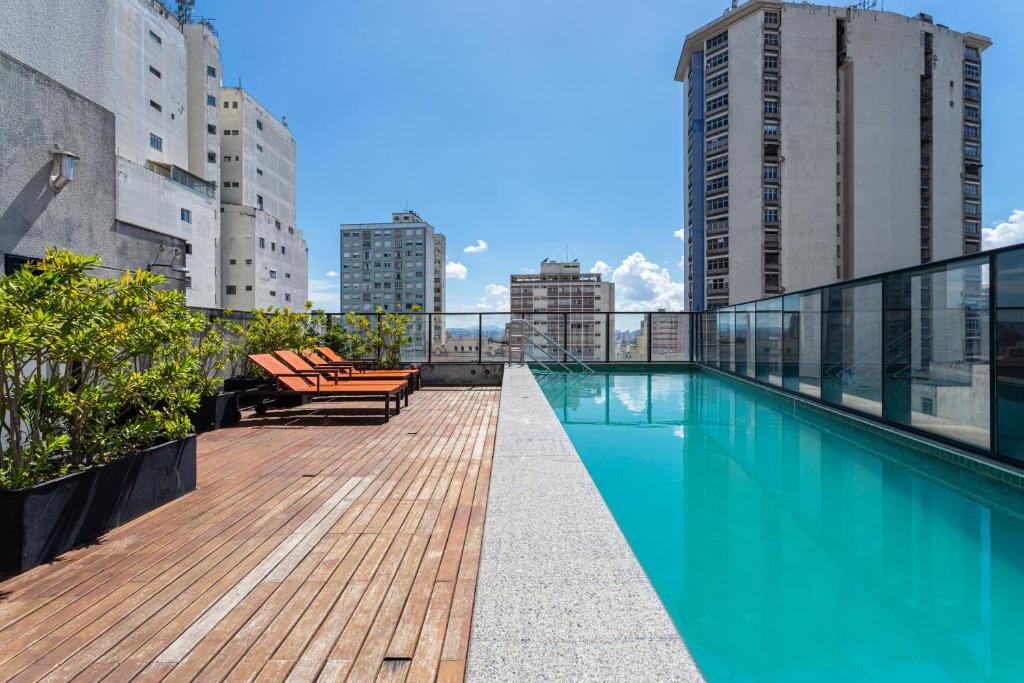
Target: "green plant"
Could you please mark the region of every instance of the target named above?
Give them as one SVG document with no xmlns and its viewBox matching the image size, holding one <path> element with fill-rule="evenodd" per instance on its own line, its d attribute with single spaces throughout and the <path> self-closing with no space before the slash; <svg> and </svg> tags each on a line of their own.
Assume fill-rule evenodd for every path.
<svg viewBox="0 0 1024 683">
<path fill-rule="evenodd" d="M 318 337 L 310 319 L 311 302 L 305 302 L 305 312 L 292 311 L 288 308 L 268 307 L 254 310 L 244 330 L 244 339 L 241 352 L 243 357 L 258 353 L 271 353 L 277 350 L 290 350 L 298 353 L 317 346 Z M 246 358 L 242 366 L 243 376 L 251 378 L 260 378 L 265 375 L 261 369 Z"/>
<path fill-rule="evenodd" d="M 159 438 L 178 439 L 192 430 L 187 414 L 198 405 L 199 360 L 192 352 L 192 339 L 198 331 L 196 317 L 186 309 L 183 293 L 161 289 L 163 278 L 147 271 L 129 272 L 117 280 L 92 276 L 98 258 L 50 248 L 43 261 L 27 266 L 0 280 L 0 448 L 0 488 L 22 487 L 109 460 L 150 445 Z"/>
<path fill-rule="evenodd" d="M 200 324 L 202 330 L 195 341 L 193 349 L 199 360 L 200 366 L 200 376 L 196 389 L 201 397 L 214 396 L 222 391 L 225 371 L 236 366 L 242 356 L 242 344 L 236 341 L 244 338 L 245 330 L 241 325 L 231 319 L 231 311 L 225 310 L 222 315 L 206 321 L 201 314 L 195 313 L 201 320 Z"/>
<path fill-rule="evenodd" d="M 367 316 L 350 312 L 346 314 L 346 323 L 360 337 L 374 368 L 379 369 L 394 369 L 400 367 L 402 347 L 414 341 L 406 333 L 407 315 L 396 313 L 384 313 L 382 307 L 378 307 L 373 321 Z M 420 311 L 420 306 L 414 306 L 413 311 Z"/>
<path fill-rule="evenodd" d="M 366 355 L 367 351 L 364 339 L 353 327 L 333 322 L 323 310 L 314 310 L 310 317 L 310 322 L 318 339 L 318 346 L 327 346 L 340 356 L 347 359 L 359 359 Z"/>
</svg>

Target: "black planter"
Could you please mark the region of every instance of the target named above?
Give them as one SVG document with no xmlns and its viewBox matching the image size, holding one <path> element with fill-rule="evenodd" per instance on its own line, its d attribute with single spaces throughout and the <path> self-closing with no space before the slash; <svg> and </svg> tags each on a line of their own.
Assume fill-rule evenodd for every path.
<svg viewBox="0 0 1024 683">
<path fill-rule="evenodd" d="M 244 392 L 268 384 L 268 380 L 262 379 L 238 378 L 229 378 L 224 381 L 223 392 Z M 237 397 L 237 401 L 236 405 L 241 408 L 246 408 L 254 406 L 259 402 L 259 396 L 252 394 L 240 393 Z"/>
<path fill-rule="evenodd" d="M 0 491 L 0 573 L 17 573 L 50 560 L 69 549 L 93 541 L 107 531 L 196 489 L 196 436 L 191 435 L 183 439 L 156 446 L 80 472 L 24 489 Z"/>
<path fill-rule="evenodd" d="M 213 429 L 218 429 L 223 425 L 238 422 L 241 418 L 238 401 L 238 394 L 234 391 L 230 391 L 211 396 L 201 397 L 199 409 L 190 416 L 194 428 L 198 431 L 203 431 Z"/>
</svg>

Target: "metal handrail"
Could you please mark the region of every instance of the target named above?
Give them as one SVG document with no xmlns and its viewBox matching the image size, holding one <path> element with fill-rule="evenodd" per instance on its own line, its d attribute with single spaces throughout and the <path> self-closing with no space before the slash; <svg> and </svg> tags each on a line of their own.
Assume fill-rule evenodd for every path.
<svg viewBox="0 0 1024 683">
<path fill-rule="evenodd" d="M 593 369 L 546 333 L 541 331 L 529 321 L 522 319 L 510 320 L 510 333 L 512 324 L 520 323 L 520 364 L 524 364 L 525 358 L 526 337 L 523 327 L 527 325 L 533 333 L 551 344 L 566 357 L 570 359 L 579 366 L 583 368 L 583 374 L 589 375 L 594 373 Z M 570 373 L 574 370 L 561 361 L 555 361 Z M 510 364 L 512 355 L 512 342 L 510 337 L 509 344 Z"/>
</svg>

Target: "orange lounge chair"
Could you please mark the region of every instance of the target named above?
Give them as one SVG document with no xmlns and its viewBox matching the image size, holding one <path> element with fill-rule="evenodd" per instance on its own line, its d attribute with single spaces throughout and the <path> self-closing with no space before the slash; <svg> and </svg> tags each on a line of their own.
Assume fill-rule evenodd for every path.
<svg viewBox="0 0 1024 683">
<path fill-rule="evenodd" d="M 309 365 L 316 369 L 326 373 L 337 371 L 348 371 L 352 379 L 358 380 L 376 378 L 386 378 L 391 379 L 400 378 L 408 380 L 413 389 L 421 388 L 420 372 L 418 368 L 414 368 L 390 370 L 369 370 L 357 368 L 348 362 L 334 362 L 326 359 L 322 354 L 312 350 L 304 350 L 301 355 Z M 290 365 L 295 369 L 300 369 L 296 365 L 284 359 L 286 363 Z"/>
<path fill-rule="evenodd" d="M 340 365 L 317 366 L 289 350 L 280 350 L 273 353 L 294 371 L 302 373 L 319 372 L 327 378 L 337 382 L 350 381 L 408 381 L 411 389 L 416 383 L 414 375 L 409 371 L 398 370 L 394 371 L 387 370 L 377 371 L 354 371 L 351 367 Z"/>
<path fill-rule="evenodd" d="M 369 361 L 360 361 L 346 360 L 333 351 L 329 346 L 321 346 L 315 352 L 324 357 L 329 362 L 336 365 L 352 365 L 357 370 Z M 420 373 L 419 368 L 414 365 L 404 370 L 415 372 L 418 377 Z"/>
<path fill-rule="evenodd" d="M 383 412 L 386 423 L 391 417 L 391 400 L 394 399 L 394 414 L 399 415 L 402 396 L 408 405 L 408 381 L 358 381 L 348 380 L 336 382 L 325 379 L 320 371 L 304 372 L 294 372 L 271 354 L 250 354 L 249 359 L 271 376 L 283 389 L 276 390 L 256 389 L 254 393 L 273 395 L 292 394 L 339 399 L 355 399 L 376 398 L 384 400 Z"/>
</svg>

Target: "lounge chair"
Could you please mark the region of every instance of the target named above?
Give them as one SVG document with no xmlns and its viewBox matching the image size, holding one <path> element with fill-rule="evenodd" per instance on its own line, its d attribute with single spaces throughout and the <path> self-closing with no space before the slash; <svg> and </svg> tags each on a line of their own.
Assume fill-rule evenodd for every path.
<svg viewBox="0 0 1024 683">
<path fill-rule="evenodd" d="M 324 378 L 320 371 L 298 372 L 292 370 L 271 354 L 253 354 L 248 356 L 250 360 L 272 377 L 280 387 L 275 389 L 259 388 L 250 391 L 259 395 L 301 395 L 346 400 L 374 398 L 383 400 L 383 414 L 385 423 L 391 418 L 391 401 L 394 400 L 394 414 L 399 415 L 402 397 L 408 405 L 408 382 L 402 380 L 388 381 L 364 381 L 346 380 L 337 382 Z"/>
<path fill-rule="evenodd" d="M 345 365 L 317 365 L 308 359 L 304 359 L 294 352 L 286 350 L 280 350 L 273 353 L 294 371 L 302 373 L 319 372 L 326 378 L 335 382 L 352 381 L 408 381 L 410 388 L 414 388 L 418 383 L 418 376 L 410 371 L 401 370 L 359 371 Z"/>
<path fill-rule="evenodd" d="M 375 370 L 361 369 L 346 361 L 335 362 L 326 359 L 322 354 L 312 350 L 303 350 L 302 357 L 314 368 L 326 372 L 339 371 L 348 371 L 352 379 L 391 378 L 406 378 L 414 389 L 419 389 L 421 385 L 421 377 L 419 368 L 407 368 L 391 370 Z M 284 360 L 295 369 L 299 369 L 299 366 Z"/>
</svg>

